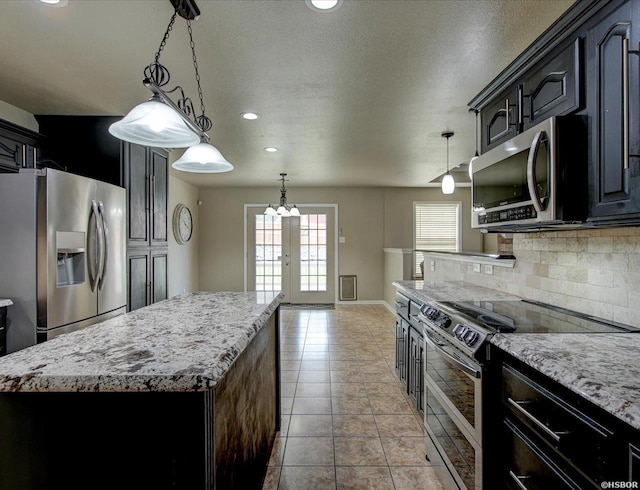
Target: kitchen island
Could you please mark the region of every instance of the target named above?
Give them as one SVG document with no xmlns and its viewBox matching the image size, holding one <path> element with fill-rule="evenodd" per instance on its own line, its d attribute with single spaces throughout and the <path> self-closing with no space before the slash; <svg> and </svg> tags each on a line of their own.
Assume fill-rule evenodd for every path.
<svg viewBox="0 0 640 490">
<path fill-rule="evenodd" d="M 282 294 L 224 292 L 185 294 L 54 339 L 0 359 L 0 488 L 24 489 L 39 488 L 260 488 L 280 419 L 279 370 L 279 306 Z"/>
</svg>

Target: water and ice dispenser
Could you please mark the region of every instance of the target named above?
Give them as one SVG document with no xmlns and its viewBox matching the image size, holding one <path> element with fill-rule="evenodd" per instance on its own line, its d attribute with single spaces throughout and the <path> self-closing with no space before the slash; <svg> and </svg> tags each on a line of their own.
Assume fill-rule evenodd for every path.
<svg viewBox="0 0 640 490">
<path fill-rule="evenodd" d="M 56 231 L 56 238 L 57 264 L 57 286 L 61 287 L 84 283 L 86 280 L 86 261 L 85 257 L 86 237 L 84 232 L 68 232 Z"/>
</svg>

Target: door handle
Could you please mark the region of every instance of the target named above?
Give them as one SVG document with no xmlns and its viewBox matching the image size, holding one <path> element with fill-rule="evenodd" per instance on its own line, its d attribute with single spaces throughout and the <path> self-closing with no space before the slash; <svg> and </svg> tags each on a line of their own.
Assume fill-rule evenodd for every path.
<svg viewBox="0 0 640 490">
<path fill-rule="evenodd" d="M 527 183 L 531 198 L 535 209 L 538 213 L 543 212 L 544 208 L 537 187 L 536 173 L 537 157 L 540 146 L 546 139 L 546 133 L 543 131 L 538 131 L 533 140 L 532 145 L 529 151 L 527 162 Z"/>
<path fill-rule="evenodd" d="M 98 218 L 98 206 L 96 201 L 92 201 L 89 220 L 87 243 L 87 258 L 89 281 L 92 292 L 95 291 L 97 280 L 98 266 L 96 254 L 96 243 L 98 232 L 97 224 Z"/>
<path fill-rule="evenodd" d="M 629 52 L 629 39 L 625 37 L 622 42 L 623 51 L 622 58 L 623 82 L 623 169 L 628 171 L 629 167 Z"/>
<path fill-rule="evenodd" d="M 528 403 L 531 403 L 527 401 L 516 401 L 509 397 L 508 396 L 507 400 L 510 405 L 515 408 L 527 419 L 531 421 L 534 425 L 540 429 L 549 436 L 557 443 L 561 443 L 562 436 L 566 436 L 570 434 L 570 431 L 554 431 L 523 407 Z"/>
<path fill-rule="evenodd" d="M 99 201 L 98 206 L 99 214 L 102 227 L 102 255 L 101 268 L 100 272 L 98 276 L 98 286 L 99 290 L 102 290 L 104 285 L 105 279 L 107 275 L 107 267 L 109 256 L 109 233 L 106 222 L 104 214 L 104 205 L 102 201 Z"/>
</svg>

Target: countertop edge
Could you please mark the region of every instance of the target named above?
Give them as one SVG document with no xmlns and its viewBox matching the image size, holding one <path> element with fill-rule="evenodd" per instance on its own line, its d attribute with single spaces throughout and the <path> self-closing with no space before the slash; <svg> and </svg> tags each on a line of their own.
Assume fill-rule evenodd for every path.
<svg viewBox="0 0 640 490">
<path fill-rule="evenodd" d="M 243 330 L 235 341 L 225 346 L 218 356 L 216 362 L 199 372 L 171 373 L 103 373 L 51 374 L 39 372 L 35 369 L 24 370 L 23 372 L 8 370 L 3 373 L 0 365 L 0 393 L 18 392 L 31 393 L 54 392 L 142 392 L 146 393 L 157 392 L 203 392 L 214 388 L 260 330 L 265 326 L 280 304 L 284 296 L 282 292 L 273 297 L 269 303 L 264 302 L 264 308 L 256 315 L 243 321 L 230 320 L 226 326 Z M 12 356 L 20 356 L 22 350 L 1 359 L 2 363 L 11 365 Z M 141 310 L 136 310 L 133 324 L 145 313 Z M 54 340 L 24 350 L 35 349 Z M 100 323 L 87 328 L 93 328 L 100 328 Z M 133 328 L 131 325 L 123 328 Z"/>
</svg>

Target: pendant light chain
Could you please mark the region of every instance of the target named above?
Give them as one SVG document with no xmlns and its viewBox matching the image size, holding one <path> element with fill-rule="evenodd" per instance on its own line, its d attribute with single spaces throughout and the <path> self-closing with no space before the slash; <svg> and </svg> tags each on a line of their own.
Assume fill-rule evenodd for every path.
<svg viewBox="0 0 640 490">
<path fill-rule="evenodd" d="M 160 87 L 167 85 L 170 79 L 170 74 L 167 68 L 162 65 L 159 61 L 161 53 L 164 49 L 174 25 L 178 13 L 175 11 L 171 18 L 155 56 L 154 61 L 144 69 L 144 73 L 145 77 L 149 78 Z"/>
<path fill-rule="evenodd" d="M 196 120 L 201 129 L 205 132 L 212 128 L 212 120 L 205 115 L 205 109 L 198 68 L 197 58 L 195 48 L 195 42 L 194 44 L 192 29 L 190 20 L 187 20 L 187 24 L 190 41 L 190 45 L 192 52 L 192 58 L 194 66 L 195 72 L 195 76 L 201 107 L 202 114 Z"/>
</svg>

